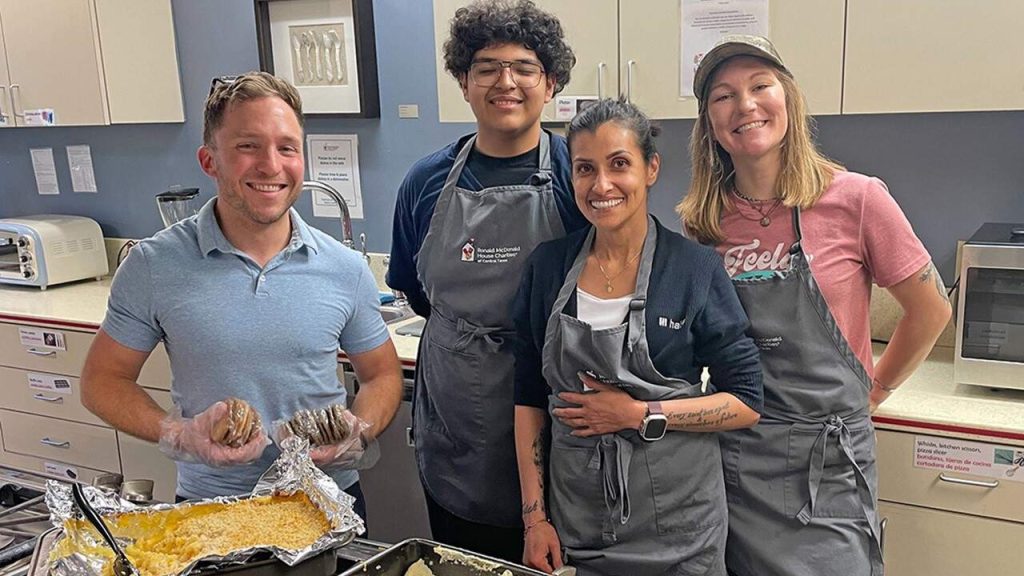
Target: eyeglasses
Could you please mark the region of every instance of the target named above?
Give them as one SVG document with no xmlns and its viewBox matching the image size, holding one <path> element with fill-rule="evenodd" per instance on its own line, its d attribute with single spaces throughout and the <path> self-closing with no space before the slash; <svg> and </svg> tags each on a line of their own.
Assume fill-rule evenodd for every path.
<svg viewBox="0 0 1024 576">
<path fill-rule="evenodd" d="M 228 85 L 232 84 L 241 77 L 237 75 L 231 75 L 229 76 L 219 76 L 212 79 L 210 88 L 208 96 L 212 94 L 218 85 Z"/>
<path fill-rule="evenodd" d="M 538 86 L 545 74 L 544 68 L 539 64 L 527 61 L 506 61 L 489 60 L 474 62 L 470 65 L 469 75 L 470 79 L 477 87 L 490 88 L 497 84 L 500 80 L 504 69 L 509 69 L 514 83 L 521 88 L 532 88 Z"/>
</svg>

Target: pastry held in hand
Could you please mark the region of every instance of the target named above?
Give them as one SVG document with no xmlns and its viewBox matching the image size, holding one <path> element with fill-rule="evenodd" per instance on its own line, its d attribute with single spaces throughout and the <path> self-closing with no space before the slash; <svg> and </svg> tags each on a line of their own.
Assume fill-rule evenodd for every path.
<svg viewBox="0 0 1024 576">
<path fill-rule="evenodd" d="M 223 417 L 216 421 L 211 428 L 210 436 L 212 441 L 219 444 L 236 448 L 240 447 L 248 443 L 258 432 L 262 425 L 259 415 L 246 401 L 236 398 L 229 398 L 225 400 L 227 410 Z"/>
<path fill-rule="evenodd" d="M 353 432 L 354 424 L 359 421 L 342 405 L 336 404 L 322 408 L 310 410 L 300 410 L 289 420 L 284 423 L 284 427 L 287 434 L 301 437 L 309 441 L 311 446 L 335 445 L 347 441 Z"/>
<path fill-rule="evenodd" d="M 280 443 L 286 438 L 294 436 L 308 440 L 310 447 L 310 457 L 316 465 L 322 468 L 365 469 L 373 466 L 379 458 L 379 448 L 376 441 L 367 437 L 366 433 L 372 426 L 368 423 L 361 420 L 339 403 L 324 408 L 297 411 L 291 419 L 284 421 L 275 421 L 273 427 L 275 440 Z"/>
</svg>

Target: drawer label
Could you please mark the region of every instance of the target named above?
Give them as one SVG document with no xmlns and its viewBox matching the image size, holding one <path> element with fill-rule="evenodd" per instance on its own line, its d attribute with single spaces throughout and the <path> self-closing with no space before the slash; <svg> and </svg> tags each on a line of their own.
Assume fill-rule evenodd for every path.
<svg viewBox="0 0 1024 576">
<path fill-rule="evenodd" d="M 66 351 L 66 344 L 64 334 L 58 331 L 19 327 L 19 338 L 22 345 L 28 347 L 39 348 L 43 348 Z"/>
<path fill-rule="evenodd" d="M 45 461 L 43 464 L 43 471 L 49 475 L 72 479 L 79 479 L 79 474 L 76 468 L 65 464 Z"/>
<path fill-rule="evenodd" d="M 27 376 L 29 388 L 37 390 L 46 391 L 61 394 L 70 395 L 72 392 L 72 386 L 69 378 L 62 376 L 28 372 Z"/>
<path fill-rule="evenodd" d="M 930 469 L 1024 482 L 1024 448 L 983 443 L 947 438 L 927 436 L 915 436 L 914 467 Z"/>
</svg>

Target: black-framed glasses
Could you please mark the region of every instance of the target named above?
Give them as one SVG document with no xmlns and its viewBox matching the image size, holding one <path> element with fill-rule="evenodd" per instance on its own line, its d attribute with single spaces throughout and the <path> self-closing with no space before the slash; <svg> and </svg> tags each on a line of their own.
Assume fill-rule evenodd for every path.
<svg viewBox="0 0 1024 576">
<path fill-rule="evenodd" d="M 512 61 L 484 60 L 471 63 L 469 74 L 470 79 L 477 87 L 490 88 L 497 84 L 506 68 L 510 71 L 514 83 L 521 88 L 532 88 L 538 86 L 545 74 L 544 67 L 537 63 L 528 61 Z"/>
<path fill-rule="evenodd" d="M 226 76 L 217 76 L 212 79 L 208 96 L 213 93 L 217 86 L 222 85 L 228 85 L 232 84 L 237 81 L 240 76 L 236 75 L 230 75 Z"/>
</svg>

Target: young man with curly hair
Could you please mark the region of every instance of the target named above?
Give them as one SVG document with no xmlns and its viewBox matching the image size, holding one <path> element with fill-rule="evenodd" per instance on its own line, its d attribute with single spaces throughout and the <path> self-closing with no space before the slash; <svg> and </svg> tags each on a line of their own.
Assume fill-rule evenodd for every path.
<svg viewBox="0 0 1024 576">
<path fill-rule="evenodd" d="M 513 430 L 513 329 L 509 309 L 526 258 L 540 242 L 559 237 L 587 225 L 574 204 L 566 140 L 541 129 L 542 107 L 567 84 L 575 58 L 557 19 L 528 1 L 511 2 L 490 0 L 477 2 L 456 11 L 444 49 L 445 67 L 457 81 L 477 120 L 477 131 L 416 162 L 398 192 L 387 284 L 405 293 L 415 311 L 428 319 L 419 349 L 414 397 L 414 433 L 417 463 L 425 492 L 433 537 L 438 541 L 518 562 L 522 561 L 523 527 Z"/>
</svg>

